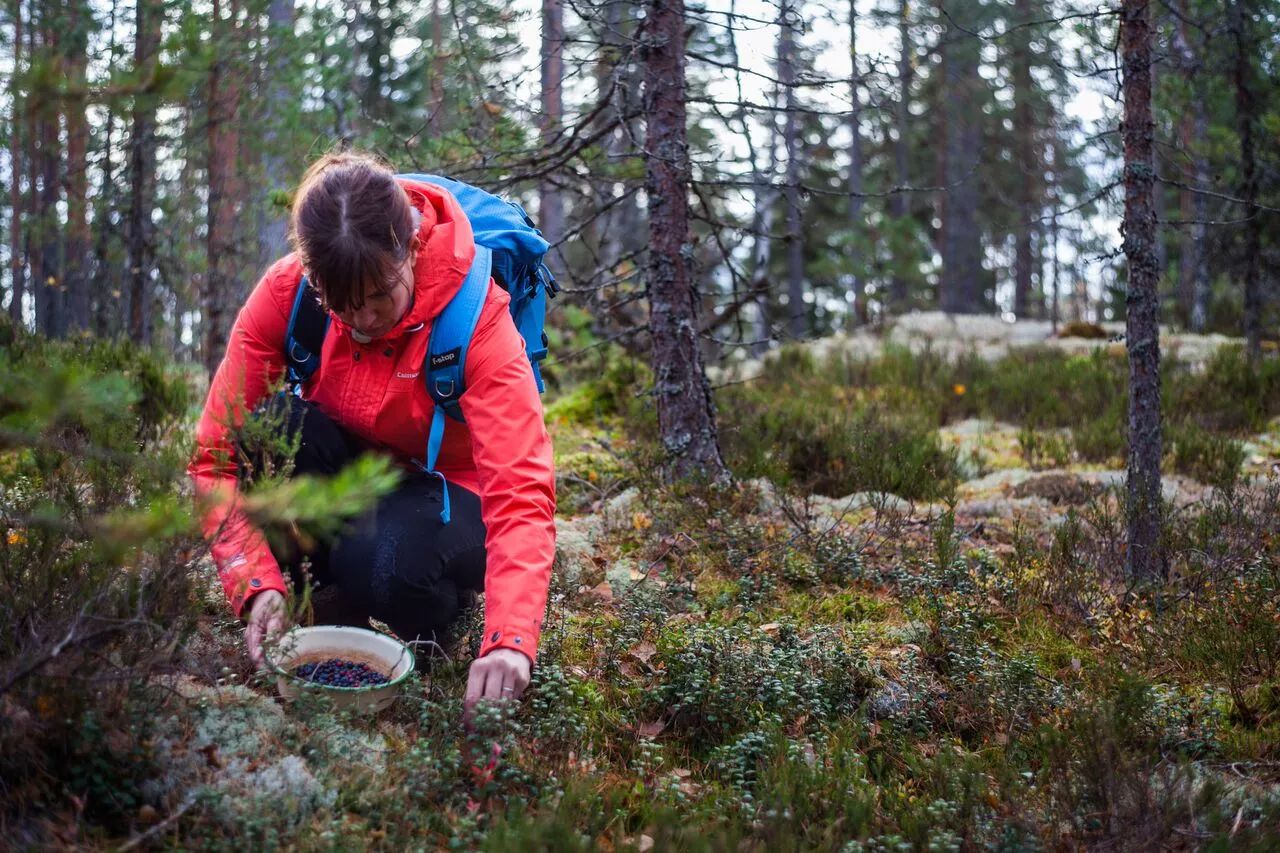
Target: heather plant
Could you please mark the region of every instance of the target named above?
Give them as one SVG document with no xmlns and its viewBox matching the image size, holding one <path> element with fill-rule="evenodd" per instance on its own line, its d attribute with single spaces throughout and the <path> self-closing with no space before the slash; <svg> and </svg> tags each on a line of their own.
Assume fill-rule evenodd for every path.
<svg viewBox="0 0 1280 853">
<path fill-rule="evenodd" d="M 795 625 L 784 623 L 769 631 L 744 623 L 723 626 L 707 625 L 663 632 L 657 646 L 658 657 L 664 668 L 663 683 L 655 698 L 674 726 L 701 749 L 777 716 L 788 722 L 801 717 L 814 724 L 852 712 L 860 705 L 875 677 L 856 639 L 843 636 L 835 629 L 820 627 L 802 632 Z"/>
<path fill-rule="evenodd" d="M 1242 443 L 1237 440 L 1202 429 L 1192 424 L 1173 427 L 1167 440 L 1172 470 L 1194 478 L 1201 482 L 1221 488 L 1231 488 L 1239 479 L 1246 454 Z"/>
</svg>

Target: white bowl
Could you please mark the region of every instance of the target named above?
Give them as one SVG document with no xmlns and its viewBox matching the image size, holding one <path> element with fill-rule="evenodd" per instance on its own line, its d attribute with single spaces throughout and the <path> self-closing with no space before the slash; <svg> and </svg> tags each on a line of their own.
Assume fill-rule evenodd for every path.
<svg viewBox="0 0 1280 853">
<path fill-rule="evenodd" d="M 415 666 L 415 655 L 407 645 L 388 635 L 358 627 L 322 625 L 310 627 L 295 627 L 285 634 L 265 655 L 268 666 L 277 676 L 278 691 L 285 699 L 293 699 L 305 691 L 321 692 L 333 700 L 335 707 L 376 712 L 388 706 L 399 692 L 400 686 Z M 340 658 L 366 664 L 389 677 L 388 683 L 359 687 L 343 687 L 318 684 L 294 675 L 291 671 L 300 664 L 330 658 Z"/>
</svg>

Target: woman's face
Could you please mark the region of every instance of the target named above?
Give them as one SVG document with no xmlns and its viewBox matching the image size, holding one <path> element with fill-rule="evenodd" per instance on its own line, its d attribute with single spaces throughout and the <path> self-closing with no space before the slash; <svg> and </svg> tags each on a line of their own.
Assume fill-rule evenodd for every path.
<svg viewBox="0 0 1280 853">
<path fill-rule="evenodd" d="M 366 284 L 363 303 L 359 309 L 350 309 L 336 314 L 341 321 L 365 339 L 376 339 L 389 333 L 399 322 L 411 305 L 413 290 L 413 270 L 416 253 L 416 239 L 414 248 L 397 271 L 397 280 L 384 283 L 380 289 Z"/>
</svg>

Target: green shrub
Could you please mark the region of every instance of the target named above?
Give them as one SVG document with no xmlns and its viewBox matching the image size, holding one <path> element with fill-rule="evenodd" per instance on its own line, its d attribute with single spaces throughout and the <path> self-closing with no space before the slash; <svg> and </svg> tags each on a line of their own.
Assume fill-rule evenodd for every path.
<svg viewBox="0 0 1280 853">
<path fill-rule="evenodd" d="M 668 630 L 661 635 L 656 649 L 664 670 L 663 684 L 655 694 L 658 712 L 669 713 L 672 727 L 688 735 L 692 746 L 710 747 L 773 718 L 789 721 L 801 718 L 814 725 L 850 713 L 859 707 L 873 681 L 870 667 L 858 643 L 830 628 L 816 627 L 802 635 L 793 624 L 782 623 L 773 634 L 752 625 L 739 623 L 725 626 L 694 625 L 682 630 Z"/>
<path fill-rule="evenodd" d="M 1019 431 L 1018 440 L 1021 455 L 1028 466 L 1037 470 L 1049 467 L 1063 467 L 1071 462 L 1071 443 L 1069 439 L 1052 430 L 1039 430 L 1025 426 Z"/>
<path fill-rule="evenodd" d="M 1268 358 L 1251 367 L 1243 347 L 1236 345 L 1219 347 L 1208 360 L 1202 372 L 1179 371 L 1164 381 L 1163 398 L 1165 416 L 1178 420 L 1188 420 L 1206 430 L 1238 434 L 1263 430 L 1270 418 L 1280 413 L 1280 359 Z"/>
<path fill-rule="evenodd" d="M 129 746 L 145 740 L 154 704 L 134 691 L 161 667 L 170 667 L 193 627 L 208 579 L 200 576 L 205 549 L 192 512 L 186 468 L 191 453 L 188 379 L 155 353 L 119 341 L 49 341 L 14 330 L 0 320 L 0 616 L 0 788 L 0 823 L 33 831 L 29 843 L 39 847 L 39 830 L 28 820 L 33 807 L 82 799 L 86 823 L 122 831 L 132 824 L 139 801 L 136 779 L 146 770 L 148 755 Z M 361 509 L 387 485 L 387 466 L 365 463 L 327 482 L 285 481 L 276 471 L 246 493 L 245 509 L 258 524 L 321 521 Z"/>
<path fill-rule="evenodd" d="M 1095 412 L 1095 417 L 1083 421 L 1072 428 L 1072 446 L 1082 460 L 1095 463 L 1122 464 L 1128 452 L 1128 432 L 1125 400 Z"/>
<path fill-rule="evenodd" d="M 744 477 L 764 476 L 796 488 L 836 497 L 859 491 L 885 491 L 910 499 L 933 500 L 951 495 L 957 479 L 957 460 L 953 451 L 942 448 L 936 430 L 919 418 L 898 414 L 879 404 L 860 405 L 831 399 L 831 389 L 816 383 L 787 392 L 771 383 L 723 388 L 718 402 L 722 449 L 735 473 Z"/>
<path fill-rule="evenodd" d="M 1207 484 L 1223 488 L 1231 487 L 1238 481 L 1247 455 L 1242 443 L 1229 437 L 1209 432 L 1194 425 L 1175 426 L 1169 427 L 1167 445 L 1170 452 L 1173 470 Z"/>
</svg>

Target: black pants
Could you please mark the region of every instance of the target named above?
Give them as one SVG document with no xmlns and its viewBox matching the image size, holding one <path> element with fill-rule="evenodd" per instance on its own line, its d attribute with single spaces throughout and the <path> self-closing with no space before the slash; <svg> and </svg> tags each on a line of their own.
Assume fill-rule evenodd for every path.
<svg viewBox="0 0 1280 853">
<path fill-rule="evenodd" d="M 476 592 L 483 591 L 486 562 L 485 535 L 478 495 L 456 484 L 448 483 L 452 520 L 446 525 L 441 520 L 441 480 L 422 471 L 407 474 L 398 487 L 353 521 L 335 541 L 317 544 L 309 553 L 274 554 L 290 578 L 296 592 L 302 592 L 302 559 L 309 556 L 313 586 L 318 589 L 335 584 L 344 609 L 381 619 L 403 640 L 428 639 L 443 643 L 452 638 L 448 627 Z M 291 436 L 301 430 L 300 445 L 294 457 L 294 474 L 333 475 L 367 449 L 361 441 L 311 404 L 291 394 L 280 393 L 267 402 Z"/>
</svg>

